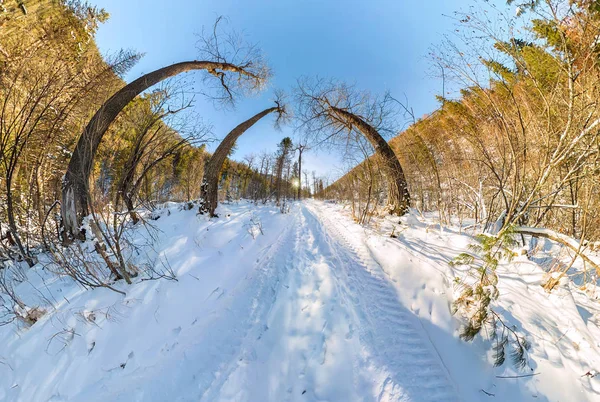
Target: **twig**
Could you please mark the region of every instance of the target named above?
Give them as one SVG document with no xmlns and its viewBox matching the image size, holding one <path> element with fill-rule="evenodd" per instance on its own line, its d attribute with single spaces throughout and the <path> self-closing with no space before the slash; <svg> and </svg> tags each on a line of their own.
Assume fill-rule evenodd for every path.
<svg viewBox="0 0 600 402">
<path fill-rule="evenodd" d="M 483 389 L 481 389 L 479 390 L 488 396 L 495 397 L 495 394 L 488 392 Z"/>
<path fill-rule="evenodd" d="M 45 225 L 49 216 L 51 212 L 57 205 L 61 205 L 60 201 L 56 200 L 51 206 L 48 211 L 47 211 L 41 227 L 41 232 L 43 243 L 48 251 L 49 247 L 46 241 L 45 232 Z"/>
</svg>

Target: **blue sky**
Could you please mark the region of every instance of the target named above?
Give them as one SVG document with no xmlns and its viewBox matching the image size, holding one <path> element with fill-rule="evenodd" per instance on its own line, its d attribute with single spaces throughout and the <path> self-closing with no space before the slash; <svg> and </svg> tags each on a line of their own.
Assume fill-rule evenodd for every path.
<svg viewBox="0 0 600 402">
<path fill-rule="evenodd" d="M 381 93 L 388 89 L 396 97 L 407 97 L 418 117 L 437 108 L 435 95 L 441 93 L 441 81 L 429 75 L 430 65 L 427 54 L 431 46 L 441 41 L 443 34 L 452 31 L 453 21 L 444 15 L 451 15 L 453 11 L 467 8 L 472 2 L 468 0 L 388 0 L 384 1 L 330 0 L 275 1 L 193 0 L 168 1 L 140 0 L 94 0 L 90 2 L 108 10 L 112 18 L 98 30 L 97 41 L 102 53 L 114 52 L 122 48 L 144 52 L 145 56 L 126 76 L 127 81 L 170 63 L 195 59 L 197 55 L 195 33 L 201 32 L 203 26 L 210 27 L 220 14 L 228 18 L 230 27 L 244 32 L 250 41 L 258 43 L 263 50 L 274 73 L 269 90 L 259 96 L 242 100 L 235 110 L 216 110 L 211 103 L 197 97 L 194 109 L 214 126 L 214 136 L 220 139 L 239 123 L 270 105 L 271 91 L 275 88 L 290 89 L 301 75 L 332 77 L 355 84 L 359 88 Z M 274 151 L 282 137 L 295 135 L 290 127 L 278 132 L 272 128 L 272 119 L 266 118 L 240 138 L 234 158 L 240 160 L 246 155 L 264 150 Z M 312 151 L 305 155 L 303 167 L 320 175 L 338 176 L 344 161 L 334 152 Z"/>
</svg>

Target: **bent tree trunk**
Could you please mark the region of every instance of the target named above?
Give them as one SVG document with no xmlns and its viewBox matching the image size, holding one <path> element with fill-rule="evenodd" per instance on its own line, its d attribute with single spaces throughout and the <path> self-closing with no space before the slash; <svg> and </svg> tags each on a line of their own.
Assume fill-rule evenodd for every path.
<svg viewBox="0 0 600 402">
<path fill-rule="evenodd" d="M 211 217 L 216 216 L 215 213 L 218 203 L 218 186 L 219 176 L 224 162 L 238 138 L 248 129 L 261 119 L 272 112 L 279 111 L 280 107 L 277 106 L 266 109 L 247 120 L 236 127 L 223 139 L 206 165 L 202 182 L 201 193 L 201 203 L 199 213 L 208 213 Z"/>
<path fill-rule="evenodd" d="M 91 119 L 78 140 L 63 180 L 62 189 L 61 218 L 63 242 L 68 242 L 75 238 L 81 238 L 82 234 L 79 229 L 83 219 L 89 212 L 89 177 L 92 169 L 94 157 L 104 134 L 110 125 L 126 105 L 142 92 L 157 83 L 180 73 L 192 70 L 206 70 L 221 80 L 225 71 L 250 76 L 252 75 L 242 68 L 232 64 L 207 61 L 188 61 L 171 65 L 146 74 L 127 85 L 117 92 L 105 102 Z"/>
<path fill-rule="evenodd" d="M 337 115 L 339 119 L 350 124 L 360 132 L 370 143 L 373 147 L 377 155 L 382 158 L 384 171 L 388 184 L 388 195 L 391 214 L 402 215 L 406 213 L 410 205 L 410 195 L 408 191 L 407 183 L 400 162 L 392 149 L 382 136 L 378 133 L 376 129 L 354 114 L 339 108 L 331 106 L 332 111 Z"/>
</svg>

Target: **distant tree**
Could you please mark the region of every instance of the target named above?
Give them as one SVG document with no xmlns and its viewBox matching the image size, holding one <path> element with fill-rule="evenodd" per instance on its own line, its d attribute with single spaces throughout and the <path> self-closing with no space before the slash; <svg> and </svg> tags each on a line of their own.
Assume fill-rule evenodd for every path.
<svg viewBox="0 0 600 402">
<path fill-rule="evenodd" d="M 291 138 L 285 137 L 281 142 L 278 147 L 276 163 L 276 203 L 279 207 L 282 196 L 282 193 L 284 189 L 284 173 L 290 161 L 290 155 L 292 150 L 293 144 Z"/>
<path fill-rule="evenodd" d="M 304 176 L 305 182 L 305 186 L 307 193 L 308 197 L 310 198 L 312 194 L 311 193 L 309 181 L 308 176 L 308 171 L 304 170 L 302 172 Z"/>
<path fill-rule="evenodd" d="M 292 164 L 291 177 L 292 183 L 294 187 L 298 187 L 298 191 L 293 191 L 293 197 L 294 199 L 299 198 L 299 190 L 301 186 L 299 173 L 298 162 L 296 161 Z"/>
<path fill-rule="evenodd" d="M 297 173 L 298 181 L 298 195 L 298 199 L 302 199 L 302 176 L 301 178 L 302 172 L 302 156 L 304 151 L 308 150 L 308 149 L 307 145 L 300 142 L 301 143 L 297 144 L 295 150 L 298 151 L 298 175 Z"/>
</svg>

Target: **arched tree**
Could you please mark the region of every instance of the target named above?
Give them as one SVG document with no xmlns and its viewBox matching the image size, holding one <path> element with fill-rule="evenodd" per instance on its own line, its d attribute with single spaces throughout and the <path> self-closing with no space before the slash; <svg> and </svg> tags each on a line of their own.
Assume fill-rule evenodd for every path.
<svg viewBox="0 0 600 402">
<path fill-rule="evenodd" d="M 379 132 L 385 131 L 395 133 L 393 125 L 394 110 L 392 98 L 387 95 L 383 98 L 376 98 L 365 92 L 361 92 L 350 86 L 333 81 L 302 79 L 297 86 L 296 95 L 300 125 L 312 139 L 315 145 L 323 145 L 346 146 L 351 142 L 355 142 L 354 136 L 359 135 L 367 139 L 373 148 L 377 156 L 381 158 L 384 173 L 387 179 L 389 212 L 393 214 L 402 215 L 407 212 L 410 204 L 410 197 L 404 173 L 399 161 L 393 150 Z"/>
<path fill-rule="evenodd" d="M 231 35 L 221 39 L 217 33 L 218 19 L 212 32 L 200 40 L 201 54 L 210 59 L 202 61 L 189 61 L 173 64 L 146 74 L 122 88 L 104 103 L 89 122 L 79 139 L 69 163 L 63 182 L 61 212 L 63 241 L 67 242 L 81 235 L 79 228 L 83 219 L 89 212 L 89 177 L 92 169 L 94 157 L 105 132 L 125 106 L 141 93 L 152 86 L 170 77 L 192 70 L 204 70 L 207 74 L 205 78 L 216 78 L 218 85 L 218 92 L 212 97 L 216 100 L 231 103 L 239 91 L 253 91 L 262 89 L 269 75 L 269 71 L 255 46 L 239 46 L 239 39 Z M 222 43 L 231 48 L 223 50 Z"/>
<path fill-rule="evenodd" d="M 218 204 L 218 186 L 219 176 L 224 162 L 231 151 L 238 138 L 257 122 L 264 117 L 272 113 L 277 113 L 276 125 L 278 125 L 286 115 L 286 109 L 279 97 L 275 102 L 276 106 L 264 110 L 235 127 L 223 140 L 219 145 L 205 167 L 201 196 L 202 202 L 199 211 L 201 213 L 208 213 L 211 217 L 216 215 L 214 214 Z"/>
</svg>

